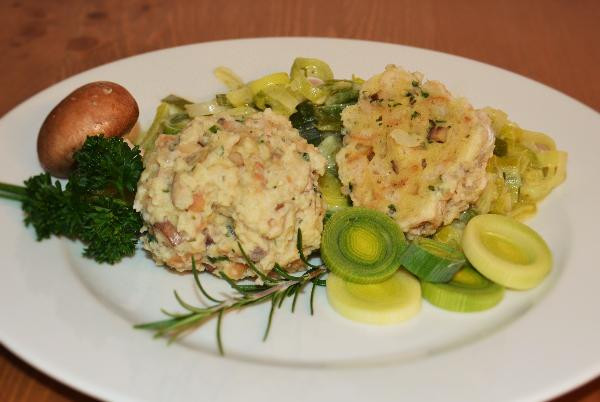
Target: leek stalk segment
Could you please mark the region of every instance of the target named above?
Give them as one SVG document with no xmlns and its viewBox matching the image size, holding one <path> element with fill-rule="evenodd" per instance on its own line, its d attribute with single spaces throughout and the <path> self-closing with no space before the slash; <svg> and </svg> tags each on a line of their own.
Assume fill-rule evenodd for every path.
<svg viewBox="0 0 600 402">
<path fill-rule="evenodd" d="M 350 202 L 347 196 L 342 193 L 341 190 L 342 185 L 339 179 L 329 171 L 320 177 L 318 182 L 320 191 L 326 203 L 328 212 L 335 212 L 345 208 L 350 207 Z"/>
<path fill-rule="evenodd" d="M 399 269 L 401 256 L 407 246 L 404 235 L 395 222 L 388 216 L 380 212 L 364 208 L 355 207 L 344 209 L 332 215 L 325 225 L 322 237 L 321 250 L 321 256 L 326 266 L 334 273 L 346 281 L 365 284 L 381 282 L 391 277 Z"/>
<path fill-rule="evenodd" d="M 462 253 L 447 244 L 431 239 L 418 237 L 413 240 L 401 257 L 402 266 L 422 280 L 429 282 L 447 282 L 451 280 L 454 275 L 465 263 L 465 259 Z"/>
<path fill-rule="evenodd" d="M 526 218 L 537 211 L 537 203 L 547 196 L 551 191 L 564 181 L 566 177 L 567 152 L 557 150 L 555 142 L 548 136 L 542 133 L 525 130 L 510 121 L 505 113 L 496 109 L 486 108 L 485 111 L 491 119 L 493 129 L 496 134 L 496 141 L 494 153 L 487 165 L 488 183 L 479 199 L 475 205 L 476 210 L 481 214 L 490 213 L 507 215 L 519 219 Z"/>
<path fill-rule="evenodd" d="M 524 290 L 537 286 L 550 272 L 553 262 L 551 251 L 540 235 L 528 226 L 513 219 L 502 215 L 487 214 L 475 217 L 467 224 L 462 241 L 463 250 L 470 263 L 483 275 L 494 282 L 511 289 Z"/>
<path fill-rule="evenodd" d="M 302 58 L 300 57 L 295 59 L 291 68 L 291 72 L 290 74 L 293 79 L 300 77 L 310 78 L 309 77 L 318 79 L 324 82 L 326 81 L 333 80 L 334 75 L 329 65 L 321 60 L 313 58 Z"/>
<path fill-rule="evenodd" d="M 492 282 L 480 274 L 470 266 L 466 265 L 454 275 L 453 279 L 447 283 L 433 283 L 421 281 L 423 297 L 432 304 L 443 309 L 456 312 L 474 312 L 486 310 L 495 306 L 503 299 L 504 293 L 504 288 Z"/>
<path fill-rule="evenodd" d="M 328 299 L 333 309 L 341 315 L 351 320 L 369 324 L 384 325 L 396 324 L 409 319 L 416 315 L 420 310 L 422 296 L 419 281 L 406 271 L 401 269 L 388 279 L 382 282 L 371 284 L 360 284 L 349 282 L 334 274 L 330 273 L 327 279 L 326 286 Z"/>
</svg>

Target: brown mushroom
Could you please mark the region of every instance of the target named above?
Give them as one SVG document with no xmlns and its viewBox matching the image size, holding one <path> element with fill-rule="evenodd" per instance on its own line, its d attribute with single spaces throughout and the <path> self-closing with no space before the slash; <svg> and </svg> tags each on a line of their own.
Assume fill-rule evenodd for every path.
<svg viewBox="0 0 600 402">
<path fill-rule="evenodd" d="M 43 168 L 54 176 L 61 177 L 67 177 L 74 165 L 73 156 L 74 152 L 80 149 L 88 136 L 97 135 L 103 135 L 107 137 L 121 136 L 129 132 L 134 126 L 138 118 L 139 112 L 138 106 L 132 95 L 123 87 L 115 83 L 104 81 L 100 81 L 87 84 L 75 90 L 59 103 L 49 114 L 42 125 L 38 136 L 37 147 L 38 157 Z"/>
</svg>

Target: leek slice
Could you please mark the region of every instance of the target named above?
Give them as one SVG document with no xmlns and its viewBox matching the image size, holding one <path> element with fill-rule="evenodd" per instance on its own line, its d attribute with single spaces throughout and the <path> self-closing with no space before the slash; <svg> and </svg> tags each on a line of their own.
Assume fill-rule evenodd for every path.
<svg viewBox="0 0 600 402">
<path fill-rule="evenodd" d="M 317 121 L 317 128 L 322 131 L 341 131 L 343 126 L 341 118 L 341 112 L 350 104 L 337 104 L 333 105 L 325 105 L 317 107 L 314 110 Z"/>
<path fill-rule="evenodd" d="M 151 125 L 149 129 L 141 136 L 137 140 L 137 144 L 143 149 L 146 154 L 154 149 L 155 142 L 158 137 L 161 133 L 162 123 L 169 117 L 170 111 L 170 105 L 165 102 L 161 102 L 156 110 L 155 116 Z"/>
<path fill-rule="evenodd" d="M 183 111 L 186 105 L 193 103 L 193 102 L 179 96 L 171 94 L 162 99 L 161 102 L 164 102 L 176 107 L 177 108 L 181 111 Z"/>
<path fill-rule="evenodd" d="M 481 196 L 474 205 L 479 213 L 494 213 L 506 215 L 521 219 L 536 212 L 536 204 L 546 196 L 566 178 L 567 153 L 557 150 L 554 140 L 546 134 L 525 130 L 509 120 L 505 112 L 486 107 L 485 111 L 491 119 L 493 128 L 496 133 L 496 144 L 493 155 L 489 161 L 486 169 L 488 173 L 488 182 Z"/>
<path fill-rule="evenodd" d="M 227 100 L 235 107 L 238 107 L 253 104 L 253 94 L 251 90 L 248 86 L 243 86 L 236 89 L 229 91 L 226 95 Z"/>
<path fill-rule="evenodd" d="M 325 102 L 325 105 L 343 104 L 353 104 L 357 102 L 359 96 L 360 84 L 353 81 L 345 80 L 335 80 L 325 83 L 325 89 L 330 93 Z"/>
<path fill-rule="evenodd" d="M 381 282 L 392 276 L 400 266 L 400 258 L 407 245 L 404 235 L 395 222 L 388 216 L 380 212 L 364 208 L 353 207 L 342 210 L 332 215 L 325 225 L 321 243 L 321 256 L 326 266 L 334 273 L 348 281 L 358 283 L 372 283 Z"/>
<path fill-rule="evenodd" d="M 337 171 L 337 167 L 336 156 L 342 146 L 341 136 L 337 134 L 330 134 L 325 137 L 318 146 L 318 148 L 322 155 L 326 158 L 327 162 L 327 169 L 329 172 L 336 173 Z"/>
<path fill-rule="evenodd" d="M 228 109 L 228 114 L 235 118 L 240 118 L 242 119 L 250 115 L 254 114 L 258 112 L 257 110 L 249 106 L 238 106 L 240 107 L 235 107 L 231 109 Z"/>
<path fill-rule="evenodd" d="M 321 60 L 314 58 L 303 58 L 299 57 L 294 60 L 290 74 L 293 79 L 300 77 L 312 77 L 317 78 L 324 82 L 329 80 L 333 80 L 334 76 L 333 72 L 328 64 Z"/>
<path fill-rule="evenodd" d="M 561 151 L 552 150 L 537 153 L 536 169 L 528 172 L 524 175 L 524 183 L 521 191 L 523 196 L 534 201 L 540 200 L 547 196 L 553 189 L 563 182 L 566 178 L 567 153 Z"/>
<path fill-rule="evenodd" d="M 221 66 L 216 68 L 213 72 L 216 78 L 226 85 L 230 89 L 236 89 L 243 86 L 243 82 L 241 78 L 235 74 L 232 70 L 223 66 Z"/>
<path fill-rule="evenodd" d="M 287 89 L 281 85 L 271 85 L 266 87 L 255 96 L 254 99 L 255 104 L 258 108 L 263 110 L 267 107 L 271 107 L 272 110 L 277 113 L 285 116 L 289 116 L 296 111 L 296 107 L 299 103 L 299 100 Z"/>
<path fill-rule="evenodd" d="M 316 127 L 318 123 L 314 111 L 314 105 L 308 100 L 297 105 L 297 112 L 291 115 L 289 119 L 293 127 L 297 129 L 302 137 L 306 139 L 308 143 L 315 145 L 319 145 L 322 140 L 322 132 Z"/>
<path fill-rule="evenodd" d="M 190 121 L 190 116 L 186 113 L 178 113 L 171 116 L 163 122 L 163 133 L 172 135 L 181 132 Z"/>
<path fill-rule="evenodd" d="M 410 319 L 420 311 L 421 305 L 421 287 L 418 280 L 409 273 L 401 269 L 388 279 L 382 282 L 373 284 L 359 284 L 346 281 L 334 274 L 330 273 L 326 282 L 326 289 L 329 303 L 335 311 L 348 319 L 364 323 L 382 325 L 395 324 Z"/>
<path fill-rule="evenodd" d="M 463 250 L 470 263 L 482 274 L 492 281 L 509 288 L 520 290 L 530 289 L 538 285 L 547 275 L 551 269 L 553 261 L 551 252 L 546 243 L 538 233 L 524 224 L 506 216 L 491 214 L 477 216 L 470 220 L 465 229 L 462 241 Z"/>
<path fill-rule="evenodd" d="M 480 274 L 470 266 L 466 265 L 454 275 L 453 279 L 448 283 L 439 283 L 421 282 L 423 297 L 432 304 L 440 308 L 451 311 L 460 312 L 474 312 L 486 310 L 491 308 L 498 304 L 503 298 L 505 289 L 501 286 L 492 282 Z"/>
<path fill-rule="evenodd" d="M 350 202 L 347 196 L 342 193 L 341 190 L 342 184 L 338 178 L 330 172 L 327 172 L 319 178 L 319 188 L 324 199 L 327 205 L 327 211 L 334 212 L 344 208 L 350 207 Z"/>
<path fill-rule="evenodd" d="M 556 150 L 556 145 L 554 140 L 546 134 L 527 130 L 523 130 L 522 141 L 523 145 L 535 152 L 542 151 L 551 151 Z"/>
<path fill-rule="evenodd" d="M 322 104 L 325 100 L 328 94 L 329 93 L 319 86 L 314 86 L 306 77 L 302 76 L 297 77 L 293 78 L 290 84 L 290 89 L 300 94 L 303 98 L 307 99 L 316 104 Z"/>
<path fill-rule="evenodd" d="M 277 73 L 273 73 L 258 79 L 249 83 L 248 86 L 254 96 L 255 96 L 269 87 L 275 85 L 286 85 L 290 83 L 290 79 L 287 73 L 283 72 L 279 72 Z"/>
<path fill-rule="evenodd" d="M 467 210 L 462 212 L 457 219 L 456 219 L 450 224 L 442 227 L 434 234 L 433 239 L 444 243 L 457 250 L 461 250 L 461 240 L 464 229 L 469 220 L 476 216 L 476 212 L 472 209 Z"/>
<path fill-rule="evenodd" d="M 216 99 L 212 99 L 214 100 L 204 102 L 189 104 L 185 105 L 185 109 L 190 117 L 198 117 L 212 115 L 229 109 L 228 107 L 219 105 Z"/>
<path fill-rule="evenodd" d="M 421 279 L 428 282 L 446 282 L 450 281 L 456 272 L 464 265 L 465 261 L 463 254 L 456 249 L 444 243 L 432 239 L 418 237 L 413 240 L 401 257 L 402 266 Z"/>
</svg>

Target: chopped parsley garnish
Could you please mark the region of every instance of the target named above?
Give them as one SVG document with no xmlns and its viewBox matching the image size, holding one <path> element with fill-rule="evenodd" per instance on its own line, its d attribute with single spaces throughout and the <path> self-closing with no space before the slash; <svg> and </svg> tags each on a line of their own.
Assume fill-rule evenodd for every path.
<svg viewBox="0 0 600 402">
<path fill-rule="evenodd" d="M 413 111 L 413 113 L 411 115 L 411 120 L 421 115 L 420 114 L 418 111 Z"/>
<path fill-rule="evenodd" d="M 224 227 L 226 227 L 226 237 L 232 237 L 236 238 L 236 234 L 234 228 L 229 224 L 228 224 Z"/>
<path fill-rule="evenodd" d="M 495 144 L 493 152 L 494 155 L 501 157 L 506 155 L 508 150 L 508 145 L 506 141 L 500 138 L 496 137 L 495 142 Z"/>
<path fill-rule="evenodd" d="M 388 204 L 388 212 L 389 214 L 393 214 L 396 213 L 397 210 L 395 205 L 394 204 L 390 204 L 389 206 Z"/>
<path fill-rule="evenodd" d="M 423 98 L 427 98 L 429 95 L 429 93 L 425 91 L 421 90 L 421 94 Z"/>
<path fill-rule="evenodd" d="M 419 86 L 419 82 L 414 80 L 412 81 L 412 85 L 413 87 L 417 87 Z"/>
<path fill-rule="evenodd" d="M 217 133 L 217 132 L 219 129 L 220 128 L 215 125 L 214 125 L 210 127 L 209 130 L 209 131 L 213 133 Z"/>
<path fill-rule="evenodd" d="M 229 261 L 229 258 L 226 256 L 219 256 L 215 257 L 207 256 L 207 259 L 212 263 L 216 263 L 222 261 Z"/>
<path fill-rule="evenodd" d="M 310 157 L 308 153 L 304 152 L 303 154 L 302 152 L 302 158 L 307 161 L 310 161 Z"/>
</svg>

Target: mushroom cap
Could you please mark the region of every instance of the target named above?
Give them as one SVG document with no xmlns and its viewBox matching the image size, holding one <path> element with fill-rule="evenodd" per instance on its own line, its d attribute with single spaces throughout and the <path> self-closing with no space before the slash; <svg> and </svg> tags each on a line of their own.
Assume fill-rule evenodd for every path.
<svg viewBox="0 0 600 402">
<path fill-rule="evenodd" d="M 73 154 L 80 149 L 88 136 L 101 135 L 108 137 L 121 136 L 130 131 L 137 121 L 139 114 L 139 109 L 137 103 L 133 97 L 125 88 L 118 84 L 106 81 L 99 81 L 90 83 L 76 89 L 61 101 L 47 116 L 40 129 L 37 142 L 38 157 L 43 168 L 54 176 L 66 178 L 74 166 Z"/>
</svg>

